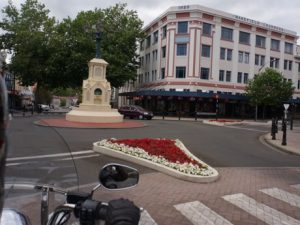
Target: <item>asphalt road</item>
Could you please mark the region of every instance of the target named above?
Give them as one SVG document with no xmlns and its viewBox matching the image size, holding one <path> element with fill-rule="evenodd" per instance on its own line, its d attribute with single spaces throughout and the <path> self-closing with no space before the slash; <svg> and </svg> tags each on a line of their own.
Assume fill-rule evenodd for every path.
<svg viewBox="0 0 300 225">
<path fill-rule="evenodd" d="M 165 138 L 180 139 L 192 153 L 208 164 L 214 167 L 300 167 L 300 157 L 272 149 L 259 141 L 259 137 L 269 131 L 269 127 L 263 126 L 252 126 L 246 125 L 223 127 L 205 125 L 200 122 L 190 121 L 166 121 L 160 120 L 144 121 L 148 126 L 142 128 L 126 129 L 81 129 L 40 127 L 32 123 L 42 117 L 35 116 L 33 117 L 22 117 L 14 118 L 11 122 L 9 132 L 10 145 L 8 166 L 7 173 L 9 177 L 34 177 L 34 180 L 38 179 L 42 182 L 50 181 L 62 185 L 76 184 L 76 168 L 79 175 L 81 184 L 97 182 L 98 172 L 103 165 L 108 162 L 121 162 L 123 161 L 86 151 L 92 149 L 92 143 L 105 138 L 142 138 L 146 137 L 155 138 Z M 143 173 L 151 172 L 152 170 L 136 165 L 130 163 L 122 162 L 136 167 Z M 75 158 L 76 167 L 74 167 L 73 162 L 68 155 L 70 151 L 74 153 L 78 153 Z"/>
</svg>

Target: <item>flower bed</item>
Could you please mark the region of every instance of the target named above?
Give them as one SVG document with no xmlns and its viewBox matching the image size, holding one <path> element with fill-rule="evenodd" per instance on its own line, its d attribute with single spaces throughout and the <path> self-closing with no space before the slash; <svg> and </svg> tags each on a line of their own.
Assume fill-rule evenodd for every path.
<svg viewBox="0 0 300 225">
<path fill-rule="evenodd" d="M 145 138 L 143 139 L 125 139 L 121 140 L 111 139 L 105 139 L 98 142 L 95 144 L 99 147 L 103 147 L 124 153 L 128 155 L 152 162 L 175 170 L 181 173 L 190 175 L 203 176 L 210 176 L 215 175 L 216 171 L 206 165 L 197 158 L 190 153 L 179 140 L 161 139 L 153 139 Z"/>
<path fill-rule="evenodd" d="M 219 119 L 216 120 L 215 118 L 214 120 L 210 120 L 208 121 L 213 122 L 228 123 L 232 123 L 243 122 L 240 120 L 233 120 Z"/>
</svg>

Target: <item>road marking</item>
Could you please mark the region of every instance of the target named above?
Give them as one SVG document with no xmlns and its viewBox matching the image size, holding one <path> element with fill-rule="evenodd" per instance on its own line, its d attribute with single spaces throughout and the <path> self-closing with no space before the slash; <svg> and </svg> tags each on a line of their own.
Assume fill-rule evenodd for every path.
<svg viewBox="0 0 300 225">
<path fill-rule="evenodd" d="M 300 221 L 293 218 L 264 204 L 257 202 L 253 199 L 241 193 L 237 194 L 223 196 L 223 199 L 242 209 L 248 213 L 258 218 L 268 224 L 277 224 L 296 225 L 300 225 Z"/>
<path fill-rule="evenodd" d="M 292 194 L 283 190 L 276 188 L 268 188 L 270 189 L 265 189 L 259 190 L 262 192 L 270 196 L 285 202 L 291 205 L 292 206 L 300 207 L 300 197 L 298 195 Z"/>
<path fill-rule="evenodd" d="M 34 159 L 51 158 L 57 157 L 70 156 L 71 154 L 74 155 L 86 154 L 90 153 L 94 153 L 94 151 L 92 150 L 87 150 L 83 151 L 77 151 L 70 153 L 61 153 L 55 154 L 39 155 L 29 156 L 23 157 L 19 157 L 7 158 L 7 161 L 14 161 L 23 160 Z"/>
<path fill-rule="evenodd" d="M 141 219 L 140 217 L 139 225 L 157 225 L 157 223 L 155 221 L 150 215 L 147 211 L 148 210 L 143 210 L 141 214 Z"/>
<path fill-rule="evenodd" d="M 270 131 L 268 130 L 262 130 L 251 128 L 245 128 L 239 127 L 228 125 L 229 126 L 225 125 L 225 127 L 235 129 L 245 130 L 259 132 L 266 133 Z"/>
<path fill-rule="evenodd" d="M 195 202 L 191 202 L 175 205 L 174 207 L 182 214 L 191 222 L 195 225 L 209 224 L 213 225 L 216 224 L 229 225 L 233 225 L 227 220 L 219 215 L 214 211 L 209 208 L 202 203 L 198 201 L 193 201 Z"/>
</svg>

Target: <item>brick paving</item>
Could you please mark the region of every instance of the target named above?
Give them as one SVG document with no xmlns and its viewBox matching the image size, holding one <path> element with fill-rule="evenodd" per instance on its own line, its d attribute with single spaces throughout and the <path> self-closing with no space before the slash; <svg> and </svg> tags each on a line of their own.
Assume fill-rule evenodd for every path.
<svg viewBox="0 0 300 225">
<path fill-rule="evenodd" d="M 254 199 L 258 202 L 268 206 L 287 215 L 287 216 L 292 217 L 294 222 L 300 220 L 300 212 L 299 208 L 265 194 L 260 191 L 261 189 L 276 188 L 283 190 L 295 195 L 300 196 L 300 189 L 292 186 L 300 183 L 300 168 L 265 168 L 261 167 L 257 168 L 215 168 L 220 172 L 221 176 L 219 180 L 215 182 L 206 184 L 193 183 L 179 180 L 175 178 L 156 172 L 141 175 L 139 185 L 135 188 L 120 192 L 102 191 L 97 192 L 95 198 L 107 201 L 119 197 L 125 197 L 131 199 L 138 205 L 145 208 L 158 225 L 169 225 L 173 224 L 184 225 L 188 225 L 192 224 L 188 219 L 177 210 L 174 206 L 180 204 L 198 201 L 217 213 L 219 216 L 223 217 L 231 223 L 236 225 L 265 224 L 263 221 L 225 200 L 223 196 L 236 194 L 240 193 Z M 267 220 L 270 217 L 266 216 Z"/>
</svg>

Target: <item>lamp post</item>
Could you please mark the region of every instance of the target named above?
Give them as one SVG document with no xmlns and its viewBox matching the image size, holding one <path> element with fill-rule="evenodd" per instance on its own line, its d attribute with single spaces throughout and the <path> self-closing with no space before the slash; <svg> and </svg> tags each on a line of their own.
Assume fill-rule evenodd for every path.
<svg viewBox="0 0 300 225">
<path fill-rule="evenodd" d="M 89 33 L 93 33 L 95 35 L 96 45 L 96 54 L 95 58 L 101 59 L 101 52 L 100 47 L 101 43 L 101 39 L 103 35 L 104 28 L 103 27 L 102 21 L 99 20 L 96 25 L 92 25 L 86 24 L 84 27 L 85 32 Z"/>
</svg>

